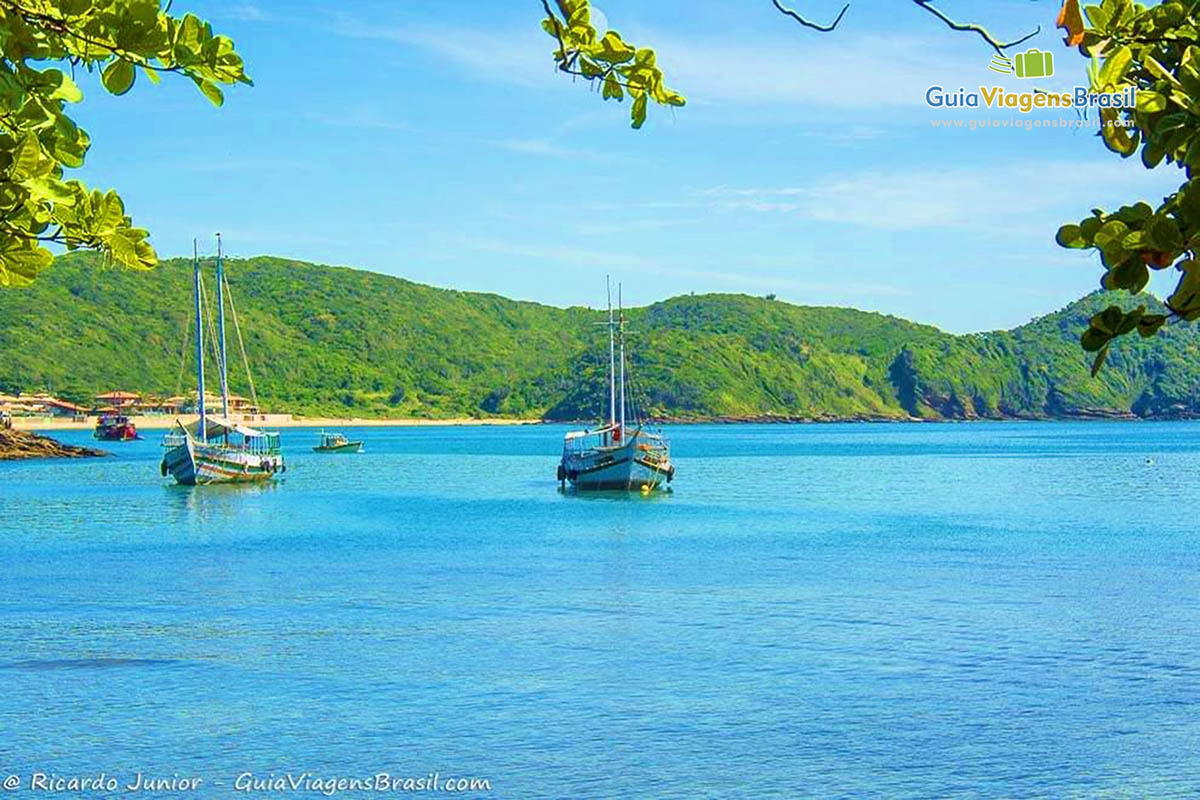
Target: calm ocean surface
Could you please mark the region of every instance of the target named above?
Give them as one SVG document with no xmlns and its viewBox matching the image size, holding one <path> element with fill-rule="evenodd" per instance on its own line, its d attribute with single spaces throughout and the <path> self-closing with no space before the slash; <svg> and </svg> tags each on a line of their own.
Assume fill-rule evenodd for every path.
<svg viewBox="0 0 1200 800">
<path fill-rule="evenodd" d="M 361 429 L 368 451 L 360 456 L 316 456 L 313 430 L 284 430 L 290 470 L 273 488 L 176 488 L 158 474 L 160 431 L 135 444 L 111 444 L 114 460 L 0 464 L 0 774 L 116 775 L 199 776 L 199 797 L 233 797 L 236 775 L 425 776 L 488 778 L 493 791 L 464 796 L 516 798 L 891 797 L 1180 797 L 1200 794 L 1200 423 L 982 423 L 954 425 L 697 426 L 669 428 L 678 470 L 673 492 L 648 497 L 562 495 L 553 478 L 564 427 Z"/>
</svg>

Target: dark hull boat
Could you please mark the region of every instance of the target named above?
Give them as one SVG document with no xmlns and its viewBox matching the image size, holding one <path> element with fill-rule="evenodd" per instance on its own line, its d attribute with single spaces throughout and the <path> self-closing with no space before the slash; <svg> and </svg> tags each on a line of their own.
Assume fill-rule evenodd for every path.
<svg viewBox="0 0 1200 800">
<path fill-rule="evenodd" d="M 103 441 L 115 441 L 120 442 L 140 439 L 135 426 L 128 418 L 121 416 L 106 416 L 100 418 L 94 431 L 94 438 Z"/>
<path fill-rule="evenodd" d="M 639 427 L 628 434 L 627 441 L 612 440 L 618 429 L 606 427 L 593 432 L 573 432 L 567 436 L 561 468 L 562 476 L 578 489 L 605 490 L 652 490 L 673 479 L 674 467 L 670 462 L 668 446 L 664 438 Z"/>
<path fill-rule="evenodd" d="M 319 444 L 312 447 L 314 452 L 323 453 L 360 453 L 363 449 L 363 442 L 359 440 L 350 440 L 345 436 L 339 433 L 329 433 L 322 430 L 319 436 Z"/>
<path fill-rule="evenodd" d="M 610 345 L 608 421 L 596 430 L 570 431 L 565 436 L 562 458 L 556 475 L 560 483 L 570 482 L 577 490 L 637 490 L 649 492 L 672 480 L 676 471 L 670 460 L 669 441 L 640 423 L 627 424 L 625 364 L 624 319 L 622 311 L 618 322 L 614 320 L 610 294 L 608 322 Z M 619 337 L 619 362 L 617 343 Z"/>
</svg>

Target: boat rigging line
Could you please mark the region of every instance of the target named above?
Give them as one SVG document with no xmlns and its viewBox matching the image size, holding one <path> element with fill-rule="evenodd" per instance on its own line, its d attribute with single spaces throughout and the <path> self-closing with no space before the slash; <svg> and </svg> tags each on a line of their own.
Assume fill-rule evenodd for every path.
<svg viewBox="0 0 1200 800">
<path fill-rule="evenodd" d="M 225 290 L 224 294 L 228 298 L 229 306 L 237 340 L 248 382 L 253 406 L 259 408 L 257 394 L 244 343 L 232 294 L 227 277 L 224 280 Z"/>
</svg>

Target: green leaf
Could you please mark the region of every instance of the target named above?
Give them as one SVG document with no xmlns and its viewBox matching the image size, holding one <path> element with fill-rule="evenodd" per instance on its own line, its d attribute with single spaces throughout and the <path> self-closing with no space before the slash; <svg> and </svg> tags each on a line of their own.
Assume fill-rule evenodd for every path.
<svg viewBox="0 0 1200 800">
<path fill-rule="evenodd" d="M 1095 5 L 1085 6 L 1085 12 L 1092 27 L 1103 31 L 1107 27 L 1109 20 L 1109 14 L 1103 10 L 1101 6 Z"/>
<path fill-rule="evenodd" d="M 13 161 L 9 173 L 13 181 L 20 182 L 40 178 L 50 174 L 54 167 L 54 162 L 43 155 L 42 148 L 37 136 L 31 132 L 25 136 L 12 154 Z"/>
<path fill-rule="evenodd" d="M 608 99 L 613 98 L 619 101 L 623 100 L 624 94 L 622 87 L 614 74 L 610 73 L 605 79 L 603 87 L 603 95 L 604 99 Z"/>
<path fill-rule="evenodd" d="M 1142 305 L 1126 313 L 1116 330 L 1116 336 L 1126 335 L 1135 329 L 1146 310 L 1145 306 Z"/>
<path fill-rule="evenodd" d="M 1168 316 L 1161 314 L 1148 314 L 1142 316 L 1138 323 L 1138 332 L 1144 338 L 1149 338 L 1155 335 L 1160 328 L 1165 324 Z"/>
<path fill-rule="evenodd" d="M 603 73 L 603 69 L 589 58 L 584 57 L 580 57 L 578 61 L 578 65 L 583 77 L 590 79 L 598 77 Z"/>
<path fill-rule="evenodd" d="M 642 94 L 635 99 L 631 111 L 633 129 L 640 129 L 646 120 L 648 96 L 646 94 Z"/>
<path fill-rule="evenodd" d="M 1167 106 L 1167 98 L 1162 94 L 1149 90 L 1139 90 L 1137 94 L 1136 109 L 1141 112 L 1146 113 L 1155 113 L 1163 111 Z"/>
<path fill-rule="evenodd" d="M 1200 316 L 1200 267 L 1195 260 L 1186 260 L 1179 265 L 1182 275 L 1174 291 L 1168 299 L 1167 304 L 1173 311 L 1187 321 L 1193 321 Z"/>
<path fill-rule="evenodd" d="M 210 81 L 204 80 L 196 80 L 197 85 L 201 91 L 214 105 L 219 107 L 223 105 L 224 98 L 223 93 L 217 85 Z"/>
<path fill-rule="evenodd" d="M 1101 87 L 1109 87 L 1119 83 L 1123 78 L 1132 61 L 1132 52 L 1129 46 L 1125 45 L 1108 55 L 1100 72 L 1098 78 Z"/>
<path fill-rule="evenodd" d="M 1165 149 L 1160 143 L 1152 141 L 1147 141 L 1141 152 L 1141 159 L 1144 166 L 1148 169 L 1153 169 L 1162 161 L 1166 153 Z"/>
<path fill-rule="evenodd" d="M 1061 247 L 1079 249 L 1089 246 L 1087 240 L 1083 237 L 1081 229 L 1079 225 L 1068 224 L 1061 227 L 1056 235 L 1056 241 Z"/>
<path fill-rule="evenodd" d="M 50 100 L 62 100 L 73 103 L 80 102 L 83 98 L 82 92 L 72 78 L 61 71 L 56 69 L 51 69 L 44 73 L 55 88 L 47 95 Z"/>
<path fill-rule="evenodd" d="M 0 286 L 10 287 L 30 285 L 39 272 L 50 266 L 53 261 L 52 254 L 29 239 L 3 234 L 0 238 Z"/>
<path fill-rule="evenodd" d="M 635 48 L 623 41 L 618 33 L 610 30 L 601 38 L 596 56 L 608 62 L 615 64 L 627 62 L 635 56 Z"/>
<path fill-rule="evenodd" d="M 1101 131 L 1103 140 L 1110 149 L 1126 157 L 1132 155 L 1136 150 L 1140 139 L 1140 135 L 1137 129 L 1128 129 L 1118 124 L 1121 113 L 1111 108 L 1100 108 L 1099 113 L 1102 126 Z"/>
<path fill-rule="evenodd" d="M 1149 268 L 1140 257 L 1129 257 L 1110 269 L 1106 275 L 1105 284 L 1106 288 L 1113 290 L 1122 289 L 1136 294 L 1144 289 L 1149 280 Z"/>
<path fill-rule="evenodd" d="M 1090 352 L 1094 352 L 1098 350 L 1111 340 L 1112 334 L 1100 330 L 1094 327 L 1089 327 L 1081 337 L 1081 344 L 1084 350 Z"/>
<path fill-rule="evenodd" d="M 1171 217 L 1160 215 L 1153 218 L 1145 231 L 1147 235 L 1149 244 L 1157 250 L 1172 253 L 1183 249 L 1184 242 L 1177 223 Z"/>
<path fill-rule="evenodd" d="M 102 73 L 102 84 L 113 95 L 122 95 L 129 91 L 134 82 L 135 73 L 133 65 L 127 61 L 118 58 L 109 64 Z"/>
<path fill-rule="evenodd" d="M 1091 377 L 1095 378 L 1103 366 L 1107 358 L 1111 344 L 1106 343 L 1097 353 L 1090 370 Z"/>
<path fill-rule="evenodd" d="M 1105 221 L 1094 234 L 1093 237 L 1096 245 L 1102 247 L 1111 241 L 1120 239 L 1128 232 L 1128 226 L 1123 222 L 1116 219 Z"/>
<path fill-rule="evenodd" d="M 1189 125 L 1190 119 L 1190 115 L 1185 112 L 1176 112 L 1164 116 L 1154 125 L 1154 134 L 1159 137 L 1163 137 L 1168 133 L 1174 130 L 1184 129 Z"/>
<path fill-rule="evenodd" d="M 1115 335 L 1118 328 L 1124 319 L 1124 311 L 1119 306 L 1111 305 L 1092 317 L 1090 321 L 1090 325 L 1098 330 L 1111 335 Z"/>
<path fill-rule="evenodd" d="M 635 51 L 634 61 L 637 66 L 646 68 L 655 67 L 656 63 L 656 56 L 654 51 L 649 48 L 640 48 Z"/>
</svg>

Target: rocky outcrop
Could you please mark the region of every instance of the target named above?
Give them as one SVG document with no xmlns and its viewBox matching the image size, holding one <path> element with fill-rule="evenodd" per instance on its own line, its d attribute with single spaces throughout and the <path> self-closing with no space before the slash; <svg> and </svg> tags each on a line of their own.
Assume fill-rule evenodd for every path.
<svg viewBox="0 0 1200 800">
<path fill-rule="evenodd" d="M 0 428 L 0 460 L 16 460 L 38 458 L 77 457 L 99 457 L 109 455 L 106 451 L 65 444 L 48 437 L 24 431 Z"/>
</svg>

